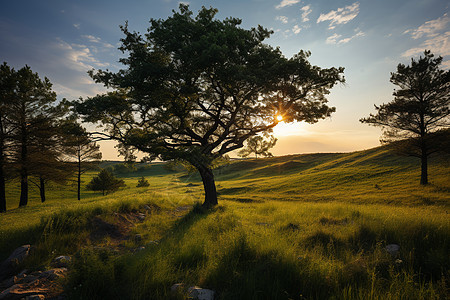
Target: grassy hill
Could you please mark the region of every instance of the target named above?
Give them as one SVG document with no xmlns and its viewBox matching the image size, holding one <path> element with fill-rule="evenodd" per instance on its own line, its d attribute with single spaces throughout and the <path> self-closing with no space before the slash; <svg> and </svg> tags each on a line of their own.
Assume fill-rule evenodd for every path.
<svg viewBox="0 0 450 300">
<path fill-rule="evenodd" d="M 183 295 L 170 295 L 170 285 L 181 282 L 188 286 L 197 285 L 215 290 L 217 299 L 445 299 L 449 296 L 450 276 L 450 219 L 448 215 L 450 204 L 450 164 L 448 158 L 436 157 L 430 160 L 430 186 L 419 186 L 419 162 L 415 159 L 393 155 L 386 147 L 363 151 L 344 153 L 293 155 L 263 159 L 233 160 L 230 164 L 215 170 L 220 205 L 212 211 L 205 211 L 195 202 L 203 200 L 203 188 L 200 178 L 195 174 L 168 170 L 159 162 L 121 176 L 128 186 L 124 189 L 105 197 L 84 190 L 81 201 L 76 201 L 74 187 L 53 186 L 44 204 L 33 196 L 28 207 L 15 210 L 17 187 L 10 182 L 7 213 L 0 215 L 0 259 L 4 258 L 20 244 L 31 243 L 35 249 L 23 266 L 32 269 L 46 269 L 54 256 L 70 254 L 74 256 L 70 278 L 66 283 L 67 295 L 72 299 L 182 299 Z M 393 258 L 384 247 L 393 243 L 400 245 L 400 252 Z M 149 188 L 135 188 L 139 176 L 146 176 L 150 183 Z M 145 214 L 144 221 L 137 218 L 138 214 Z M 109 224 L 106 231 L 99 224 Z M 133 239 L 138 233 L 143 239 Z"/>
</svg>

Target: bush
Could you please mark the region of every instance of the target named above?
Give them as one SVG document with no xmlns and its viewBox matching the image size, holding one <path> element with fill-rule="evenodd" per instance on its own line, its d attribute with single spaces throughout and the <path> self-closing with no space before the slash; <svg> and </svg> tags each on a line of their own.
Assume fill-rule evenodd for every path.
<svg viewBox="0 0 450 300">
<path fill-rule="evenodd" d="M 124 180 L 119 179 L 114 176 L 111 172 L 105 169 L 103 169 L 99 174 L 90 181 L 86 188 L 89 190 L 96 191 L 102 191 L 103 196 L 104 195 L 117 190 L 121 187 L 125 187 L 125 183 Z"/>
<path fill-rule="evenodd" d="M 138 185 L 137 183 L 136 187 L 148 187 L 150 185 L 147 179 L 144 179 L 146 178 L 142 176 L 138 181 Z"/>
</svg>

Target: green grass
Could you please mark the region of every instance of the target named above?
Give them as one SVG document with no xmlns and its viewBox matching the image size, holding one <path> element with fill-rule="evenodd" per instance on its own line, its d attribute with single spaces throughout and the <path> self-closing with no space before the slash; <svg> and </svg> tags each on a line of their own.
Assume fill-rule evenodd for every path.
<svg viewBox="0 0 450 300">
<path fill-rule="evenodd" d="M 240 160 L 215 171 L 219 195 L 219 206 L 207 212 L 196 203 L 203 198 L 202 184 L 198 176 L 166 171 L 160 163 L 122 177 L 128 187 L 105 197 L 84 190 L 82 201 L 75 200 L 68 188 L 56 187 L 49 192 L 49 200 L 42 205 L 37 198 L 31 198 L 29 206 L 17 210 L 10 202 L 14 193 L 9 194 L 8 212 L 0 215 L 0 258 L 4 258 L 16 247 L 24 243 L 32 243 L 36 248 L 25 264 L 30 269 L 47 267 L 54 256 L 66 254 L 74 255 L 71 275 L 66 287 L 70 299 L 183 299 L 183 295 L 170 295 L 170 287 L 174 282 L 214 289 L 218 299 L 447 299 L 449 295 L 450 239 L 450 164 L 447 158 L 433 158 L 430 163 L 430 186 L 420 187 L 418 160 L 392 155 L 385 147 L 352 153 L 295 155 L 254 160 Z M 95 242 L 90 239 L 92 219 L 114 220 L 114 212 L 124 213 L 142 209 L 145 203 L 157 207 L 144 221 L 132 228 L 132 234 L 142 234 L 143 241 L 123 240 L 121 251 L 107 238 Z M 391 257 L 384 248 L 391 243 L 400 244 L 399 256 Z M 148 188 L 134 188 L 140 176 L 146 176 L 150 183 Z M 146 248 L 136 253 L 132 250 L 142 246 Z M 188 205 L 193 206 L 190 210 L 178 209 Z"/>
</svg>

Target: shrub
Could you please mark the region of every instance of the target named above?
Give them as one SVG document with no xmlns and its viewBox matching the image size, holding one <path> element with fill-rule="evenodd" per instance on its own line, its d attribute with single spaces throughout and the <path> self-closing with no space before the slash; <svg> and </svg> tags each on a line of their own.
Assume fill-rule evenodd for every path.
<svg viewBox="0 0 450 300">
<path fill-rule="evenodd" d="M 114 176 L 111 172 L 105 169 L 103 169 L 99 174 L 90 181 L 86 188 L 89 190 L 96 191 L 102 191 L 103 196 L 104 195 L 110 193 L 108 192 L 113 192 L 117 190 L 121 187 L 125 186 L 124 180 L 119 179 Z"/>
<path fill-rule="evenodd" d="M 137 185 L 135 186 L 138 187 L 148 187 L 150 185 L 147 179 L 144 179 L 146 178 L 142 176 L 138 181 Z"/>
</svg>

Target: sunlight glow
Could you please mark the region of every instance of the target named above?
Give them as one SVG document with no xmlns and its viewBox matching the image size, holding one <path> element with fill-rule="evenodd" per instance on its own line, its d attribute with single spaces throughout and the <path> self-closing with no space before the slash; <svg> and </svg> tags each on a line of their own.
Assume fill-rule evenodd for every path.
<svg viewBox="0 0 450 300">
<path fill-rule="evenodd" d="M 282 121 L 281 121 L 273 128 L 273 132 L 276 138 L 277 137 L 285 136 L 300 135 L 308 135 L 311 133 L 305 128 L 304 123 L 295 122 L 291 123 L 286 123 Z M 277 118 L 279 120 L 278 115 Z"/>
<path fill-rule="evenodd" d="M 283 116 L 281 115 L 277 115 L 276 118 L 280 123 L 283 119 Z"/>
</svg>

